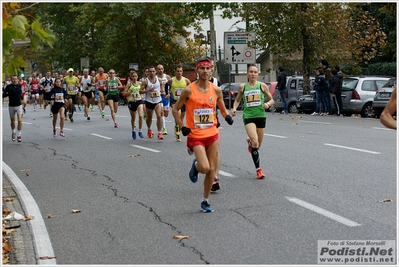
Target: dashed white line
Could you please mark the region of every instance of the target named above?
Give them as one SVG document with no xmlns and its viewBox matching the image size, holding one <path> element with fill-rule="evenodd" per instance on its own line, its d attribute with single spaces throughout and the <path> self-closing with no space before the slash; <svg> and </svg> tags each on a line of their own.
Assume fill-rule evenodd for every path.
<svg viewBox="0 0 399 267">
<path fill-rule="evenodd" d="M 137 145 L 131 145 L 131 146 L 145 150 L 146 150 L 157 153 L 162 152 L 154 149 L 153 149 Z"/>
<path fill-rule="evenodd" d="M 32 123 L 26 122 L 22 122 L 22 124 L 25 124 L 30 125 L 34 123 Z"/>
<path fill-rule="evenodd" d="M 232 174 L 219 170 L 219 174 L 223 176 L 230 177 L 236 177 L 234 176 L 236 175 Z"/>
<path fill-rule="evenodd" d="M 94 133 L 90 134 L 101 138 L 102 138 L 106 139 L 111 140 L 112 138 L 100 135 Z"/>
<path fill-rule="evenodd" d="M 72 131 L 72 129 L 68 128 L 63 128 L 63 130 Z M 57 126 L 56 129 L 60 129 L 61 128 Z"/>
<path fill-rule="evenodd" d="M 367 150 L 355 148 L 344 146 L 332 144 L 325 143 L 324 145 L 329 146 L 340 148 L 351 150 L 362 152 L 373 154 L 380 154 L 382 153 L 378 152 Z"/>
<path fill-rule="evenodd" d="M 286 197 L 289 201 L 303 207 L 308 209 L 319 214 L 336 221 L 347 226 L 352 227 L 359 226 L 362 225 L 358 223 L 350 220 L 341 216 L 321 208 L 309 203 L 299 199 L 291 197 Z"/>
<path fill-rule="evenodd" d="M 392 131 L 396 131 L 394 130 L 389 128 L 377 127 L 372 127 L 372 129 L 381 130 Z"/>
<path fill-rule="evenodd" d="M 305 121 L 301 120 L 298 122 L 303 122 L 308 123 L 319 124 L 330 125 L 333 123 L 321 122 L 309 121 Z"/>
<path fill-rule="evenodd" d="M 265 134 L 263 135 L 272 137 L 281 138 L 289 138 L 285 136 L 273 135 L 269 134 Z"/>
</svg>

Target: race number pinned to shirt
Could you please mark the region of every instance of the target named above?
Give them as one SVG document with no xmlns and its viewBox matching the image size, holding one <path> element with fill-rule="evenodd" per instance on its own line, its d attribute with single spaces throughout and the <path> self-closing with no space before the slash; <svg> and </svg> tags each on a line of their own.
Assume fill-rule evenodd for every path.
<svg viewBox="0 0 399 267">
<path fill-rule="evenodd" d="M 76 93 L 75 86 L 68 86 L 68 93 L 71 95 L 75 95 Z"/>
<path fill-rule="evenodd" d="M 194 109 L 194 125 L 196 128 L 200 128 L 203 129 L 211 127 L 214 125 L 213 109 L 212 108 L 209 108 L 205 109 Z"/>
<path fill-rule="evenodd" d="M 160 92 L 151 92 L 150 95 L 151 98 L 159 97 L 160 96 Z"/>
<path fill-rule="evenodd" d="M 178 100 L 181 95 L 182 92 L 184 88 L 175 88 L 174 97 L 175 100 Z"/>
<path fill-rule="evenodd" d="M 244 93 L 246 100 L 246 107 L 250 107 L 259 106 L 261 105 L 261 91 L 259 90 L 252 90 L 248 91 L 245 91 Z"/>
</svg>

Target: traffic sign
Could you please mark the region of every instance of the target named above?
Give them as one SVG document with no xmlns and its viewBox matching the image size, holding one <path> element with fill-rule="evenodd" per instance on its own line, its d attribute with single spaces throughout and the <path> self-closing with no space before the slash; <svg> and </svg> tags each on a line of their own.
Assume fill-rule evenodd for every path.
<svg viewBox="0 0 399 267">
<path fill-rule="evenodd" d="M 251 32 L 224 32 L 224 59 L 226 64 L 249 64 L 256 63 L 255 52 L 255 48 L 251 48 L 247 45 L 251 42 L 255 40 L 255 33 Z"/>
</svg>

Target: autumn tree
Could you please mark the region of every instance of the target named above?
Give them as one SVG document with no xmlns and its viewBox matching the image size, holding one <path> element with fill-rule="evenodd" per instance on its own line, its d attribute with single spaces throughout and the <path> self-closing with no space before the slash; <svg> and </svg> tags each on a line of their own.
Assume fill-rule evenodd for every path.
<svg viewBox="0 0 399 267">
<path fill-rule="evenodd" d="M 298 69 L 304 73 L 304 93 L 310 92 L 309 77 L 313 69 L 318 66 L 321 59 L 326 58 L 331 65 L 339 64 L 353 60 L 364 62 L 375 56 L 376 48 L 384 45 L 384 34 L 378 24 L 365 12 L 360 12 L 356 5 L 351 3 L 316 2 L 302 3 L 248 3 L 236 4 L 230 8 L 230 14 L 226 11 L 227 15 L 235 14 L 243 18 L 249 18 L 249 30 L 256 32 L 256 45 L 269 50 L 271 54 L 280 56 L 279 63 L 285 65 L 286 69 L 293 68 Z M 301 58 L 301 65 L 296 65 L 296 58 Z M 359 17 L 363 23 L 358 22 Z"/>
<path fill-rule="evenodd" d="M 3 71 L 9 75 L 20 73 L 23 73 L 22 68 L 27 66 L 27 64 L 23 57 L 15 52 L 13 46 L 13 42 L 18 41 L 26 41 L 29 43 L 31 51 L 36 51 L 40 45 L 45 43 L 51 47 L 55 41 L 55 37 L 50 30 L 47 30 L 43 28 L 39 18 L 34 17 L 34 21 L 31 24 L 27 19 L 33 17 L 29 9 L 36 4 L 6 3 L 2 3 L 3 29 L 2 35 L 3 43 Z M 25 17 L 24 13 L 29 15 Z"/>
</svg>

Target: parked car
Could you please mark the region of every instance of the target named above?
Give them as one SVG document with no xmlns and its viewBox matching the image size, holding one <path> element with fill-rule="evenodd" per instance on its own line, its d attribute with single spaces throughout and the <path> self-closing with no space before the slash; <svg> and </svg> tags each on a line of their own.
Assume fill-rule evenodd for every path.
<svg viewBox="0 0 399 267">
<path fill-rule="evenodd" d="M 343 84 L 341 97 L 343 104 L 343 113 L 346 115 L 357 114 L 361 114 L 362 117 L 375 117 L 375 114 L 372 105 L 376 90 L 381 87 L 391 78 L 382 76 L 354 76 L 352 77 L 347 77 L 343 79 Z M 297 108 L 306 113 L 315 111 L 316 105 L 315 94 L 313 94 L 300 96 L 297 101 Z M 335 110 L 334 105 L 333 106 L 333 110 Z"/>
<path fill-rule="evenodd" d="M 276 87 L 277 86 L 277 82 L 265 82 L 266 86 L 267 85 L 272 96 L 274 96 Z"/>
<path fill-rule="evenodd" d="M 303 76 L 287 76 L 287 80 L 286 85 L 288 90 L 285 96 L 287 103 L 289 113 L 298 113 L 298 109 L 296 103 L 298 98 L 302 96 L 303 94 Z M 283 110 L 283 104 L 279 91 L 276 91 L 273 96 L 274 102 L 274 108 L 277 110 L 275 111 L 279 111 Z M 311 91 L 312 89 L 312 82 L 314 79 L 314 77 L 310 77 L 310 81 Z"/>
<path fill-rule="evenodd" d="M 224 83 L 219 87 L 221 87 L 223 95 L 223 99 L 226 107 L 227 109 L 231 109 L 238 93 L 238 89 L 241 83 Z M 237 110 L 242 110 L 243 108 L 243 101 L 241 100 L 239 105 L 237 108 Z"/>
<path fill-rule="evenodd" d="M 373 109 L 376 117 L 379 118 L 381 113 L 387 104 L 389 100 L 391 97 L 393 91 L 396 84 L 396 77 L 388 80 L 388 82 L 381 87 L 383 88 L 378 89 L 374 97 L 373 104 Z"/>
<path fill-rule="evenodd" d="M 377 90 L 383 86 L 392 77 L 384 76 L 357 76 L 353 77 L 345 77 L 343 80 L 342 92 L 343 106 L 343 110 L 344 114 L 359 114 L 363 117 L 374 118 L 375 115 L 372 104 Z"/>
</svg>

